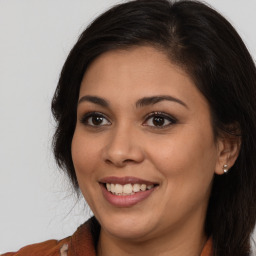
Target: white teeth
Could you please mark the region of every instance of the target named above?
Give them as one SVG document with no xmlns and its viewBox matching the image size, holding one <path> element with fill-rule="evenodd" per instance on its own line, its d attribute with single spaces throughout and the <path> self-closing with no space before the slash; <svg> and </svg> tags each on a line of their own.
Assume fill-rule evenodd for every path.
<svg viewBox="0 0 256 256">
<path fill-rule="evenodd" d="M 146 190 L 147 186 L 144 184 L 141 185 L 141 190 L 144 191 Z"/>
<path fill-rule="evenodd" d="M 119 184 L 116 184 L 115 187 L 115 193 L 118 194 L 122 194 L 123 192 L 123 186 Z"/>
<path fill-rule="evenodd" d="M 111 192 L 114 193 L 115 193 L 115 184 L 111 184 Z"/>
<path fill-rule="evenodd" d="M 153 188 L 154 186 L 155 185 L 137 184 L 128 184 L 122 185 L 118 184 L 106 183 L 106 186 L 107 190 L 116 195 L 131 195 L 137 192 L 141 191 L 145 191 Z"/>
<path fill-rule="evenodd" d="M 123 187 L 123 193 L 127 194 L 131 194 L 133 190 L 133 188 L 131 184 L 125 184 Z"/>
<path fill-rule="evenodd" d="M 107 183 L 106 186 L 108 191 L 111 191 L 111 184 Z"/>
<path fill-rule="evenodd" d="M 139 192 L 140 190 L 140 186 L 141 188 L 140 184 L 134 184 L 133 187 L 133 191 L 135 192 Z"/>
</svg>

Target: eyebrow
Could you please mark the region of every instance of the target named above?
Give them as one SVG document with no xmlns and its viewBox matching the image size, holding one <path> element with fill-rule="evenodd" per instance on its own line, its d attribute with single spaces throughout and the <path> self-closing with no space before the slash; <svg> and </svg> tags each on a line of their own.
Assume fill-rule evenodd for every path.
<svg viewBox="0 0 256 256">
<path fill-rule="evenodd" d="M 81 97 L 78 102 L 78 104 L 82 103 L 83 102 L 87 102 L 85 101 L 89 102 L 99 105 L 103 107 L 109 107 L 109 105 L 108 101 L 102 98 L 95 96 L 86 95 L 86 96 Z"/>
<path fill-rule="evenodd" d="M 144 97 L 140 99 L 136 102 L 136 107 L 142 107 L 155 104 L 162 101 L 169 101 L 178 103 L 188 109 L 188 106 L 182 101 L 172 96 L 166 95 L 160 95 L 158 96 Z M 108 101 L 102 98 L 95 96 L 87 95 L 82 97 L 81 97 L 78 102 L 78 104 L 82 103 L 83 102 L 90 102 L 99 105 L 103 107 L 109 107 L 109 105 L 110 105 Z"/>
<path fill-rule="evenodd" d="M 139 99 L 136 103 L 136 107 L 142 107 L 150 105 L 153 105 L 159 102 L 164 101 L 170 101 L 175 102 L 180 104 L 188 109 L 188 106 L 182 101 L 181 100 L 171 96 L 167 95 L 158 95 L 160 96 L 145 97 L 141 99 Z"/>
</svg>

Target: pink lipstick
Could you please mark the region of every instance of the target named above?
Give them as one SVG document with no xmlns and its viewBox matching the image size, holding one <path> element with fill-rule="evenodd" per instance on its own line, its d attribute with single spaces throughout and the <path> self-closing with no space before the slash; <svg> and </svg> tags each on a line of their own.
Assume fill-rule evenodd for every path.
<svg viewBox="0 0 256 256">
<path fill-rule="evenodd" d="M 144 200 L 150 196 L 155 190 L 158 186 L 157 183 L 141 179 L 134 177 L 116 177 L 113 176 L 109 177 L 105 177 L 99 181 L 102 191 L 104 198 L 111 204 L 117 207 L 130 207 Z"/>
</svg>

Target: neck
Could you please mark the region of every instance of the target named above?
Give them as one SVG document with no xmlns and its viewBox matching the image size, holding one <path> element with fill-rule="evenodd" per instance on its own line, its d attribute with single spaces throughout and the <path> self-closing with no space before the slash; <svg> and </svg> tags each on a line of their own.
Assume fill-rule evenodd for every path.
<svg viewBox="0 0 256 256">
<path fill-rule="evenodd" d="M 200 256 L 207 239 L 204 234 L 203 225 L 187 232 L 180 226 L 179 232 L 172 232 L 168 231 L 164 234 L 158 237 L 154 236 L 154 238 L 150 239 L 142 239 L 138 241 L 138 239 L 134 240 L 130 239 L 123 239 L 117 238 L 106 232 L 101 227 L 101 231 L 98 244 L 97 251 L 97 256 L 105 256 L 120 255 L 124 256 L 128 255 L 141 256 L 141 255 L 154 256 Z"/>
</svg>

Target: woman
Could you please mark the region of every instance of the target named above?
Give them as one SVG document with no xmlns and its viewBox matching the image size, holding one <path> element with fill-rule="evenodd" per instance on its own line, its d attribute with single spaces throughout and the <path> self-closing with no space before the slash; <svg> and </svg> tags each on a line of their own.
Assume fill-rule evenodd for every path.
<svg viewBox="0 0 256 256">
<path fill-rule="evenodd" d="M 23 248 L 17 254 L 11 253 L 5 255 L 133 255 L 245 256 L 250 254 L 250 237 L 255 224 L 255 213 L 256 161 L 254 157 L 256 150 L 256 71 L 254 63 L 244 44 L 232 26 L 215 11 L 201 3 L 193 1 L 140 0 L 125 3 L 112 8 L 94 21 L 82 34 L 65 62 L 52 104 L 52 109 L 57 125 L 54 141 L 54 151 L 57 162 L 69 176 L 77 192 L 81 191 L 95 216 L 79 228 L 73 236 L 59 241 L 53 240 Z"/>
</svg>

